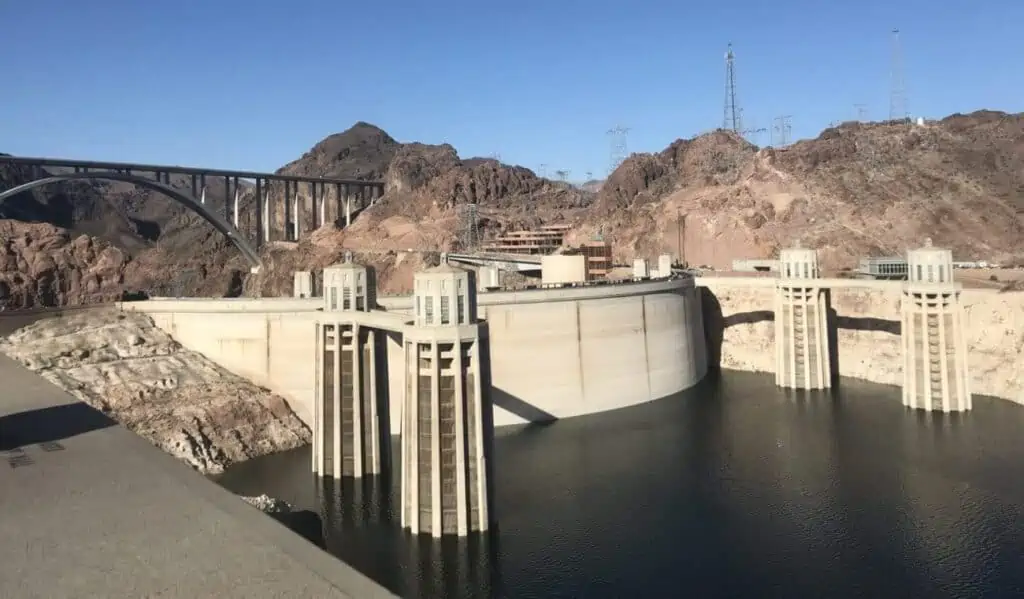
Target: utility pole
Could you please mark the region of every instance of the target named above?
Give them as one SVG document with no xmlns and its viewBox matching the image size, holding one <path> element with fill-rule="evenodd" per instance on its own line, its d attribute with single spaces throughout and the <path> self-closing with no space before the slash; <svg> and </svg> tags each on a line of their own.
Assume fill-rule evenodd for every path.
<svg viewBox="0 0 1024 599">
<path fill-rule="evenodd" d="M 773 130 L 773 146 L 782 148 L 789 144 L 789 136 L 791 132 L 791 122 L 792 115 L 775 116 Z"/>
<path fill-rule="evenodd" d="M 726 67 L 726 75 L 725 96 L 723 114 L 723 123 L 722 128 L 740 134 L 743 129 L 741 121 L 741 111 L 737 105 L 736 98 L 734 55 L 731 42 L 727 45 L 727 51 L 725 55 Z"/>
</svg>

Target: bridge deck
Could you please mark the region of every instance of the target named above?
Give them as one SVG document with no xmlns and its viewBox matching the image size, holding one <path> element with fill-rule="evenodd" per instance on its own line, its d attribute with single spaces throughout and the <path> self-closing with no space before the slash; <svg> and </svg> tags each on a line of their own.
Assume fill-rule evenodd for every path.
<svg viewBox="0 0 1024 599">
<path fill-rule="evenodd" d="M 282 598 L 394 597 L 390 593 L 124 428 L 111 424 L 107 419 L 7 357 L 0 356 L 0 470 L 0 597 L 52 599 L 79 597 Z M 6 450 L 21 446 L 24 453 Z"/>
<path fill-rule="evenodd" d="M 331 184 L 358 187 L 384 187 L 384 181 L 374 181 L 318 177 L 249 171 L 178 166 L 174 165 L 153 165 L 129 163 L 93 161 L 44 157 L 0 156 L 0 162 L 13 165 L 59 168 L 72 168 L 119 172 L 133 171 L 155 173 L 166 173 L 193 176 L 223 177 L 250 180 L 260 179 L 265 180 Z"/>
</svg>

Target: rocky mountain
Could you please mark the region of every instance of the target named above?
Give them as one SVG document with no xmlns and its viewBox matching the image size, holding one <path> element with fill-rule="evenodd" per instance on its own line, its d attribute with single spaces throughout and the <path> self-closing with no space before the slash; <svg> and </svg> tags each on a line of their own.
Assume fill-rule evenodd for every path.
<svg viewBox="0 0 1024 599">
<path fill-rule="evenodd" d="M 758 148 L 727 131 L 718 131 L 689 140 L 677 140 L 659 154 L 634 154 L 609 177 L 576 236 L 590 235 L 599 224 L 614 241 L 619 259 L 677 251 L 682 227 L 687 261 L 727 268 L 733 259 L 767 257 L 796 240 L 820 249 L 826 268 L 852 267 L 861 256 L 901 254 L 930 236 L 936 244 L 952 248 L 957 258 L 1002 261 L 1024 261 L 1024 116 L 982 110 L 968 115 L 959 114 L 921 126 L 898 123 L 849 123 L 823 131 L 816 139 L 801 141 L 783 149 Z"/>
<path fill-rule="evenodd" d="M 785 148 L 759 148 L 724 130 L 674 142 L 661 152 L 632 155 L 594 191 L 541 178 L 530 170 L 486 158 L 461 158 L 452 146 L 399 142 L 377 127 L 363 122 L 323 140 L 278 173 L 386 181 L 386 194 L 346 229 L 332 222 L 295 243 L 275 242 L 264 248 L 264 271 L 252 277 L 235 249 L 198 217 L 165 200 L 114 184 L 65 184 L 0 206 L 7 223 L 0 231 L 0 247 L 6 248 L 0 304 L 81 303 L 121 288 L 160 294 L 238 295 L 244 293 L 271 295 L 290 293 L 293 270 L 317 269 L 341 259 L 347 249 L 378 268 L 384 291 L 405 291 L 411 284 L 412 272 L 437 260 L 437 252 L 458 248 L 459 206 L 475 203 L 484 235 L 548 223 L 573 224 L 569 243 L 578 243 L 600 232 L 613 241 L 619 261 L 677 251 L 680 239 L 688 262 L 727 268 L 733 259 L 767 257 L 796 240 L 819 248 L 826 268 L 848 267 L 865 255 L 898 254 L 930 237 L 962 259 L 1024 260 L 1024 116 L 984 110 L 917 125 L 898 123 L 847 123 Z M 99 283 L 72 283 L 71 271 L 104 273 Z M 15 185 L 28 174 L 0 171 L 0 188 Z M 121 265 L 112 270 L 107 255 L 108 248 L 121 252 Z M 25 222 L 56 228 L 25 233 Z M 54 264 L 32 270 L 31 264 L 49 265 L 35 253 L 45 253 Z M 308 210 L 304 230 L 310 230 L 312 210 Z M 95 249 L 91 255 L 74 249 L 87 246 Z"/>
</svg>

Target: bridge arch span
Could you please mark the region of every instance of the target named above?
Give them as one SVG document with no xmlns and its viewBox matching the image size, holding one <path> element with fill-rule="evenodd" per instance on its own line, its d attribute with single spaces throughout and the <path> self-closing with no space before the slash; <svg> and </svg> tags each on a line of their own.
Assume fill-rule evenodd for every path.
<svg viewBox="0 0 1024 599">
<path fill-rule="evenodd" d="M 0 193 L 0 201 L 23 192 L 55 183 L 74 180 L 97 179 L 130 183 L 165 195 L 178 202 L 199 215 L 229 240 L 243 255 L 250 264 L 253 272 L 257 272 L 262 265 L 258 251 L 240 234 L 238 230 L 219 215 L 194 199 L 178 190 L 159 182 L 133 175 L 109 172 L 52 174 L 46 177 L 29 182 Z"/>
</svg>

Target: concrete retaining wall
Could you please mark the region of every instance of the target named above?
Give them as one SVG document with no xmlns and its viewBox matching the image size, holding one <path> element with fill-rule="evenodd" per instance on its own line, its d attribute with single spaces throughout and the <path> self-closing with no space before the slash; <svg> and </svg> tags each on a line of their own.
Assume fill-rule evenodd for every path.
<svg viewBox="0 0 1024 599">
<path fill-rule="evenodd" d="M 833 362 L 839 375 L 884 384 L 903 385 L 900 307 L 900 282 L 872 281 L 847 282 L 829 292 L 830 343 Z M 697 280 L 703 294 L 703 310 L 709 339 L 708 352 L 710 362 L 723 368 L 770 373 L 775 370 L 773 297 L 775 280 L 767 279 L 765 283 L 739 279 L 702 277 Z M 965 328 L 971 393 L 1005 398 L 1024 405 L 1024 293 L 1000 293 L 994 290 L 966 289 L 961 294 L 966 316 Z"/>
<path fill-rule="evenodd" d="M 696 384 L 708 370 L 699 296 L 690 278 L 590 287 L 486 293 L 478 296 L 478 316 L 487 320 L 490 331 L 492 377 L 495 424 L 499 426 L 569 417 L 615 409 L 665 397 Z M 287 398 L 300 418 L 311 422 L 314 374 L 314 323 L 323 317 L 320 299 L 270 298 L 262 299 L 161 299 L 121 304 L 122 308 L 143 311 L 184 346 L 199 352 L 228 369 Z M 392 432 L 397 434 L 404 388 L 401 375 L 389 379 Z M 402 372 L 404 362 L 400 335 L 388 333 L 385 345 L 390 372 Z M 412 308 L 410 297 L 384 297 L 377 302 L 390 311 L 405 313 Z"/>
</svg>

